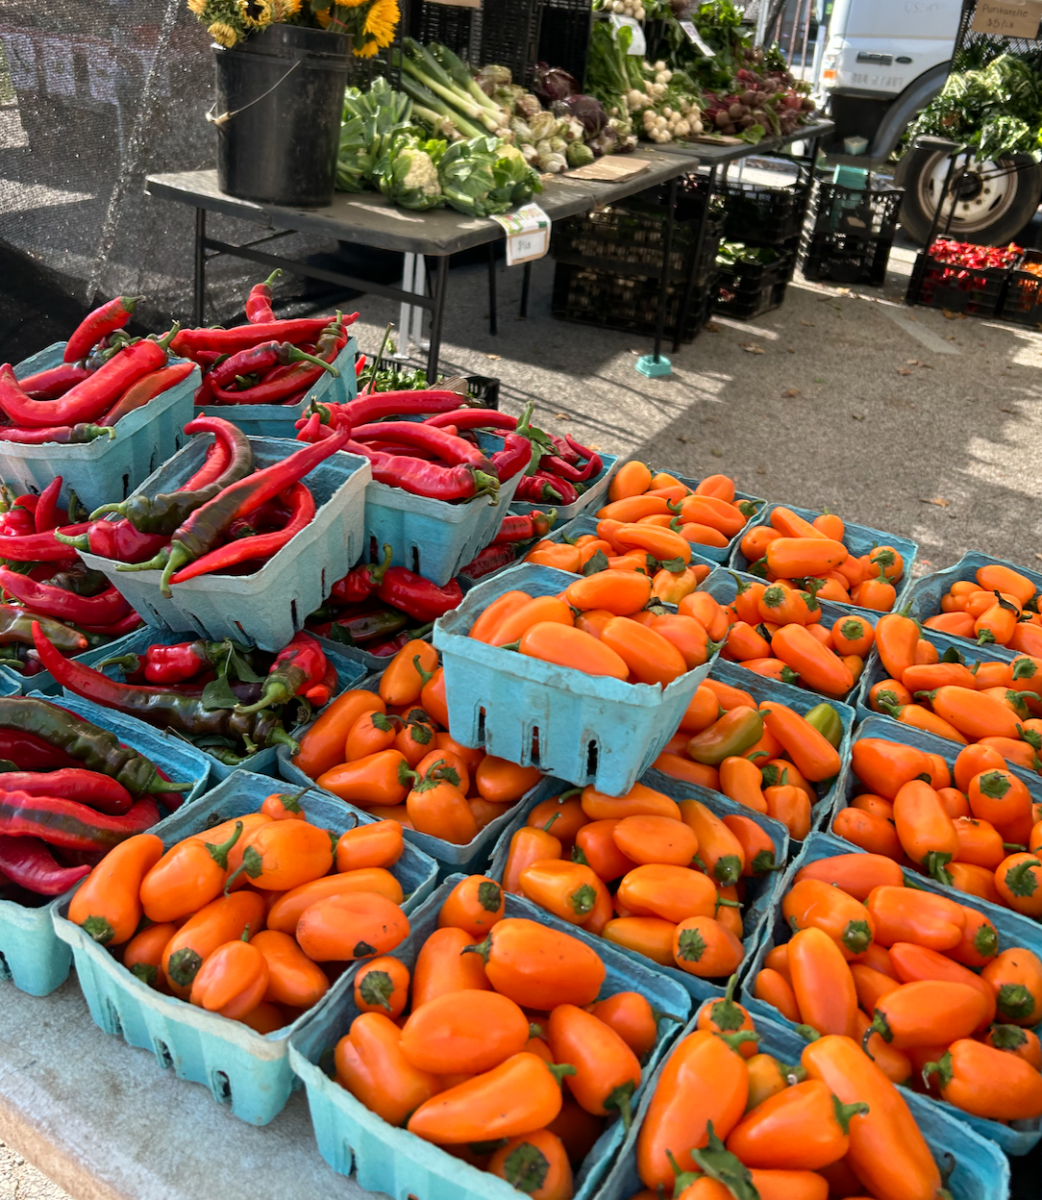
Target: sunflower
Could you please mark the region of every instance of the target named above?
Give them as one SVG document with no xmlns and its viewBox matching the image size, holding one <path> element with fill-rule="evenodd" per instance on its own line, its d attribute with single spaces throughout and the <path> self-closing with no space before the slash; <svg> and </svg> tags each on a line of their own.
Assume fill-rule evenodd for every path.
<svg viewBox="0 0 1042 1200">
<path fill-rule="evenodd" d="M 389 46 L 393 40 L 400 17 L 398 0 L 374 0 L 365 17 L 364 32 L 375 39 L 375 45 L 370 51 L 368 41 L 355 52 L 362 56 L 370 56 L 376 53 L 376 48 Z"/>
<path fill-rule="evenodd" d="M 266 28 L 275 19 L 271 0 L 253 0 L 253 15 L 248 17 L 249 23 L 252 27 L 260 29 Z"/>
<path fill-rule="evenodd" d="M 238 37 L 236 30 L 226 23 L 220 22 L 216 22 L 209 26 L 207 31 L 216 42 L 226 48 L 231 48 L 236 44 Z"/>
<path fill-rule="evenodd" d="M 208 0 L 187 0 L 187 5 L 190 11 L 197 16 L 201 16 Z"/>
</svg>

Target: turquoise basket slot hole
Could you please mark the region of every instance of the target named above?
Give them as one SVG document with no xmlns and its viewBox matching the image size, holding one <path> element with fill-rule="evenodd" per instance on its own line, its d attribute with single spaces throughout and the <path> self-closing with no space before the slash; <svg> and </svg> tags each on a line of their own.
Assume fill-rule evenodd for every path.
<svg viewBox="0 0 1042 1200">
<path fill-rule="evenodd" d="M 170 1069 L 173 1065 L 173 1058 L 167 1045 L 162 1041 L 157 1039 L 154 1043 L 153 1050 L 158 1063 L 163 1069 Z"/>
<path fill-rule="evenodd" d="M 231 1104 L 232 1098 L 232 1087 L 228 1076 L 224 1071 L 216 1070 L 211 1074 L 211 1091 L 216 1101 L 223 1104 Z"/>
<path fill-rule="evenodd" d="M 587 774 L 591 776 L 596 774 L 598 765 L 599 748 L 596 740 L 591 740 L 587 746 Z"/>
<path fill-rule="evenodd" d="M 0 952 L 0 979 L 7 981 L 11 981 L 13 977 L 11 970 L 5 956 Z"/>
</svg>

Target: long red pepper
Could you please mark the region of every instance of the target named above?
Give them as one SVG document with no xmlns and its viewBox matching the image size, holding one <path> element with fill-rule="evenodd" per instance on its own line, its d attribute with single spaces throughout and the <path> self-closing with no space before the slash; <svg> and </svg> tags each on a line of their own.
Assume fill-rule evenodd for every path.
<svg viewBox="0 0 1042 1200">
<path fill-rule="evenodd" d="M 336 370 L 323 360 L 287 342 L 270 341 L 232 355 L 211 369 L 208 375 L 212 389 L 224 388 L 238 377 L 263 373 L 276 366 L 288 367 L 296 363 L 307 362 L 338 375 Z"/>
<path fill-rule="evenodd" d="M 270 340 L 287 341 L 296 344 L 315 340 L 329 323 L 330 317 L 317 318 L 304 318 L 243 325 L 228 329 L 210 329 L 206 328 L 181 330 L 171 342 L 171 352 L 189 358 L 197 351 L 215 351 L 232 354 Z M 345 325 L 353 323 L 360 314 L 356 313 L 344 318 Z"/>
<path fill-rule="evenodd" d="M 56 476 L 45 488 L 40 495 L 39 500 L 34 516 L 36 531 L 40 533 L 55 529 L 58 525 L 58 503 L 63 481 L 61 476 Z"/>
<path fill-rule="evenodd" d="M 143 297 L 117 297 L 88 314 L 69 338 L 63 353 L 63 361 L 70 363 L 75 363 L 86 357 L 94 346 L 104 337 L 126 326 L 134 312 L 137 302 Z"/>
<path fill-rule="evenodd" d="M 90 373 L 87 368 L 79 364 L 63 362 L 58 366 L 41 371 L 25 377 L 19 381 L 23 390 L 35 400 L 56 400 L 75 384 L 87 378 Z"/>
<path fill-rule="evenodd" d="M 441 428 L 454 424 L 459 430 L 490 428 L 514 431 L 517 426 L 517 418 L 497 410 L 478 408 L 459 408 L 452 411 L 437 414 L 427 419 L 424 424 Z"/>
<path fill-rule="evenodd" d="M 63 867 L 56 862 L 44 842 L 36 837 L 24 837 L 0 836 L 0 870 L 12 882 L 36 894 L 48 896 L 61 895 L 91 872 L 90 865 Z"/>
<path fill-rule="evenodd" d="M 260 697 L 255 703 L 248 705 L 236 705 L 235 712 L 245 714 L 257 712 L 265 708 L 283 705 L 299 694 L 306 694 L 309 690 L 321 685 L 328 668 L 327 659 L 318 642 L 309 634 L 302 631 L 295 634 L 289 643 L 279 652 L 271 666 Z"/>
<path fill-rule="evenodd" d="M 358 603 L 368 598 L 378 588 L 390 566 L 393 558 L 393 548 L 389 543 L 382 546 L 383 557 L 379 565 L 365 564 L 355 567 L 344 577 L 333 585 L 330 595 L 332 600 L 345 605 Z"/>
<path fill-rule="evenodd" d="M 355 426 L 394 416 L 434 414 L 452 411 L 460 407 L 461 397 L 458 392 L 433 388 L 410 391 L 395 391 L 367 395 L 350 402 L 345 406 L 347 415 Z"/>
<path fill-rule="evenodd" d="M 98 772 L 79 767 L 71 767 L 48 772 L 17 771 L 0 773 L 0 792 L 21 791 L 31 795 L 42 795 L 76 801 L 110 815 L 119 815 L 128 811 L 134 803 L 132 795 L 116 779 Z"/>
<path fill-rule="evenodd" d="M 491 458 L 491 465 L 502 484 L 528 468 L 532 458 L 532 443 L 527 437 L 519 433 L 506 433 L 504 448 L 494 453 Z"/>
<path fill-rule="evenodd" d="M 114 816 L 101 813 L 79 802 L 47 796 L 38 796 L 19 791 L 0 792 L 0 834 L 12 836 L 39 836 L 51 845 L 76 850 L 107 850 L 130 837 L 151 827 L 160 819 L 157 802 L 149 795 L 136 801 L 126 813 Z"/>
<path fill-rule="evenodd" d="M 484 452 L 464 439 L 427 424 L 404 421 L 388 421 L 355 426 L 352 430 L 351 438 L 362 443 L 376 439 L 391 441 L 430 452 L 451 465 L 468 464 L 479 470 L 491 472 L 492 466 Z M 526 446 L 530 446 L 527 439 L 521 439 Z"/>
<path fill-rule="evenodd" d="M 49 562 L 69 559 L 69 546 L 58 541 L 55 535 L 59 532 L 67 536 L 74 537 L 89 530 L 89 522 L 82 522 L 63 527 L 59 530 L 23 536 L 12 536 L 0 535 L 0 558 L 22 562 Z"/>
<path fill-rule="evenodd" d="M 129 387 L 102 419 L 102 424 L 112 426 L 131 412 L 145 405 L 154 398 L 186 379 L 196 367 L 193 363 L 187 361 L 166 366 L 140 379 Z"/>
<path fill-rule="evenodd" d="M 315 343 L 316 354 L 312 356 L 301 355 L 302 361 L 292 364 L 288 372 L 274 381 L 266 379 L 253 386 L 234 392 L 220 386 L 216 381 L 210 384 L 215 400 L 229 404 L 272 404 L 282 402 L 299 391 L 308 389 L 321 378 L 325 371 L 337 378 L 340 372 L 331 364 L 346 343 L 347 335 L 339 313 L 337 319 L 325 327 Z M 317 359 L 319 366 L 310 365 Z"/>
<path fill-rule="evenodd" d="M 121 619 L 131 611 L 131 606 L 119 592 L 111 585 L 98 595 L 89 597 L 77 595 L 62 588 L 35 581 L 5 566 L 0 566 L 0 587 L 20 602 L 36 611 L 61 621 L 78 625 L 82 622 L 95 626 L 107 626 Z"/>
<path fill-rule="evenodd" d="M 114 428 L 87 423 L 79 423 L 73 426 L 66 425 L 27 429 L 20 429 L 13 427 L 0 427 L 0 440 L 20 444 L 36 445 L 49 443 L 66 444 L 80 444 L 92 441 L 96 438 L 106 435 L 111 439 L 116 436 Z"/>
<path fill-rule="evenodd" d="M 377 594 L 381 600 L 398 608 L 420 622 L 429 622 L 457 607 L 462 601 L 462 590 L 455 579 L 440 587 L 423 577 L 402 567 L 392 567 L 385 575 Z"/>
<path fill-rule="evenodd" d="M 409 493 L 446 501 L 467 500 L 486 494 L 493 496 L 493 502 L 497 502 L 499 481 L 495 476 L 466 465 L 446 466 L 413 458 L 389 455 L 352 440 L 343 447 L 350 452 L 367 457 L 371 464 L 374 480 L 400 488 Z M 329 444 L 320 440 L 318 445 Z"/>
<path fill-rule="evenodd" d="M 125 347 L 85 380 L 73 387 L 58 400 L 46 402 L 32 400 L 22 391 L 9 365 L 0 367 L 0 405 L 14 423 L 32 428 L 91 422 L 108 410 L 124 391 L 137 380 L 167 364 L 166 344 L 146 339 Z"/>
<path fill-rule="evenodd" d="M 536 510 L 526 515 L 508 515 L 502 523 L 493 541 L 493 545 L 521 542 L 538 537 L 545 537 L 556 520 L 557 510 L 552 508 L 546 513 Z"/>
<path fill-rule="evenodd" d="M 264 282 L 255 285 L 251 288 L 245 306 L 245 312 L 248 322 L 252 324 L 260 324 L 276 320 L 272 305 L 273 295 L 272 288 L 273 284 L 282 274 L 282 270 L 276 268 Z"/>
<path fill-rule="evenodd" d="M 287 490 L 287 499 L 291 510 L 289 522 L 281 529 L 238 539 L 207 553 L 173 575 L 170 580 L 171 584 L 178 584 L 204 574 L 225 572 L 231 566 L 244 561 L 268 559 L 280 550 L 312 521 L 316 512 L 316 505 L 311 491 L 298 481 Z"/>
<path fill-rule="evenodd" d="M 145 623 L 143 618 L 136 611 L 131 611 L 121 619 L 108 625 L 77 624 L 77 628 L 86 633 L 106 636 L 114 638 L 121 637 L 142 627 Z"/>
</svg>

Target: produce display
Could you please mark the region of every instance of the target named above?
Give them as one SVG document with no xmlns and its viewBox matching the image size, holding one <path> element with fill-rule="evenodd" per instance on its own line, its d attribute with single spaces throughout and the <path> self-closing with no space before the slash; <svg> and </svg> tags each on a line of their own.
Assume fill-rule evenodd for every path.
<svg viewBox="0 0 1042 1200">
<path fill-rule="evenodd" d="M 394 654 L 380 678 L 379 690 L 352 689 L 341 694 L 302 737 L 293 764 L 328 792 L 379 817 L 395 819 L 404 827 L 461 846 L 473 841 L 483 827 L 504 814 L 541 779 L 540 772 L 459 744 L 449 735 L 444 678 L 436 650 L 426 641 L 409 641 Z"/>
<path fill-rule="evenodd" d="M 855 1039 L 889 1080 L 938 1097 L 975 1116 L 1003 1122 L 1042 1117 L 1042 1064 L 1033 1027 L 1042 1019 L 1042 962 L 1029 948 L 1005 944 L 990 920 L 977 909 L 907 885 L 902 869 L 887 856 L 852 854 L 814 859 L 799 870 L 782 901 L 781 914 L 793 931 L 791 939 L 770 950 L 752 986 L 753 995 L 790 1021 L 828 1039 Z"/>
<path fill-rule="evenodd" d="M 1038 654 L 1042 647 L 1042 635 L 1036 632 L 1042 625 L 1042 617 L 1038 612 L 1039 591 L 1029 578 L 1007 567 L 988 565 L 977 569 L 974 579 L 955 582 L 941 600 L 941 613 L 928 617 L 923 625 L 951 636 L 969 639 L 981 646 L 1000 645 L 1027 655 Z"/>
<path fill-rule="evenodd" d="M 177 809 L 195 781 L 171 781 L 151 759 L 122 744 L 112 732 L 38 697 L 2 697 L 0 703 L 0 888 L 4 898 L 33 906 L 65 892 L 90 873 L 92 865 L 109 850 L 156 824 L 167 811 Z"/>
<path fill-rule="evenodd" d="M 758 702 L 751 693 L 710 677 L 698 687 L 678 729 L 654 763 L 655 769 L 674 779 L 718 792 L 783 824 L 793 839 L 802 841 L 811 831 L 812 810 L 838 773 L 842 762 L 838 749 L 843 731 L 840 716 L 829 704 L 819 704 L 804 714 L 772 700 Z"/>
<path fill-rule="evenodd" d="M 166 846 L 156 834 L 142 833 L 119 844 L 96 865 L 72 899 L 67 918 L 116 955 L 129 972 L 151 987 L 265 1034 L 279 1029 L 316 1004 L 330 988 L 330 974 L 357 959 L 391 951 L 410 932 L 401 883 L 390 870 L 403 852 L 401 827 L 392 822 L 358 826 L 338 836 L 310 822 L 299 805 L 299 794 L 271 793 L 257 810 Z"/>
<path fill-rule="evenodd" d="M 99 437 L 117 438 L 119 421 L 189 377 L 194 366 L 189 362 L 170 363 L 171 345 L 178 331 L 176 326 L 163 338 L 132 338 L 125 332 L 139 297 L 117 297 L 88 314 L 67 341 L 60 364 L 17 379 L 10 364 L 0 367 L 0 407 L 5 421 L 0 427 L 0 441 L 24 444 L 81 444 Z"/>
<path fill-rule="evenodd" d="M 742 900 L 747 882 L 775 870 L 774 847 L 768 833 L 752 819 L 735 815 L 721 818 L 697 800 L 677 801 L 639 783 L 623 797 L 610 797 L 589 786 L 539 803 L 529 816 L 527 825 L 512 835 L 503 873 L 503 887 L 532 901 L 554 915 L 650 960 L 707 979 L 725 980 L 737 972 L 747 952 L 743 943 Z"/>
</svg>

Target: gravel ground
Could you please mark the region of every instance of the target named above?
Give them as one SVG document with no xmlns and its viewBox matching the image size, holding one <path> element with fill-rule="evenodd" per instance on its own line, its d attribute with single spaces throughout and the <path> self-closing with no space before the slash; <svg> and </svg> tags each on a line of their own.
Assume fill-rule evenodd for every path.
<svg viewBox="0 0 1042 1200">
<path fill-rule="evenodd" d="M 67 1200 L 67 1195 L 63 1190 L 35 1168 L 20 1155 L 0 1142 L 0 1200 Z"/>
</svg>

